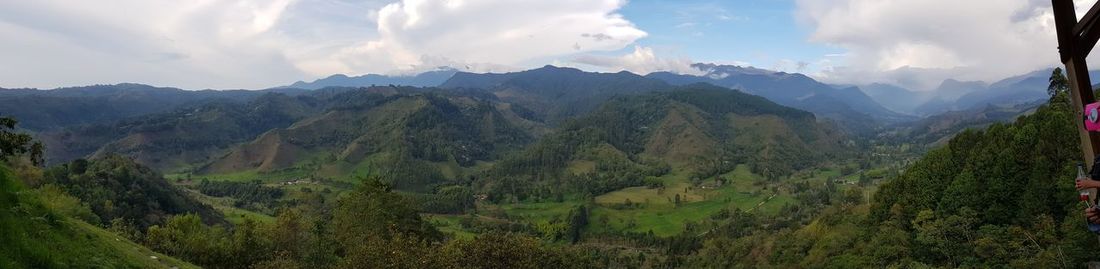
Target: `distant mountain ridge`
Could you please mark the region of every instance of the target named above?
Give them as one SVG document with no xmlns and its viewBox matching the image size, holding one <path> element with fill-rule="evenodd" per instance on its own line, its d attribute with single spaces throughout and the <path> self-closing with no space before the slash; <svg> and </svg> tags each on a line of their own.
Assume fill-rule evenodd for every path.
<svg viewBox="0 0 1100 269">
<path fill-rule="evenodd" d="M 586 72 L 578 69 L 549 66 L 519 72 L 482 74 L 459 72 L 439 87 L 446 89 L 481 89 L 489 92 L 506 102 L 519 104 L 532 110 L 549 121 L 554 122 L 588 112 L 615 96 L 630 95 L 669 89 L 670 85 L 659 80 L 648 78 L 628 72 L 608 73 L 600 73 Z"/>
<path fill-rule="evenodd" d="M 458 71 L 452 68 L 443 68 L 409 76 L 392 76 L 373 74 L 369 74 L 351 77 L 341 74 L 332 75 L 328 77 L 309 82 L 299 81 L 287 86 L 280 87 L 283 88 L 292 88 L 314 90 L 329 87 L 363 87 L 392 85 L 401 86 L 428 87 L 433 87 L 438 86 L 448 80 Z"/>
<path fill-rule="evenodd" d="M 995 123 L 1011 123 L 1019 117 L 1033 113 L 1035 109 L 1046 102 L 1041 100 L 1027 103 L 1008 105 L 989 105 L 976 107 L 960 111 L 951 111 L 933 115 L 919 121 L 898 128 L 898 132 L 893 134 L 899 139 L 912 143 L 934 146 L 942 145 L 959 133 L 968 129 L 981 129 Z"/>
<path fill-rule="evenodd" d="M 822 117 L 840 121 L 851 129 L 867 132 L 875 128 L 875 122 L 892 123 L 913 120 L 913 118 L 890 110 L 877 103 L 856 87 L 835 87 L 822 83 L 802 74 L 770 71 L 751 67 L 707 64 L 695 64 L 694 67 L 707 73 L 703 75 L 689 75 L 666 72 L 654 72 L 645 77 L 658 79 L 674 85 L 684 85 L 703 82 L 733 89 L 741 90 L 747 93 L 761 96 L 780 104 L 813 112 Z"/>
<path fill-rule="evenodd" d="M 51 90 L 23 89 L 0 89 L 0 116 L 11 116 L 21 120 L 21 127 L 34 131 L 47 131 L 78 125 L 105 122 L 154 113 L 165 112 L 184 105 L 218 100 L 229 102 L 245 102 L 268 93 L 281 93 L 291 95 L 301 94 L 303 90 L 290 89 L 248 90 L 206 90 L 192 91 L 180 89 L 127 83 L 128 84 L 100 85 L 62 88 Z"/>
<path fill-rule="evenodd" d="M 875 86 L 862 86 L 865 92 L 879 102 L 900 112 L 923 116 L 929 116 L 951 111 L 961 111 L 982 108 L 989 105 L 1000 106 L 1009 106 L 1029 103 L 1048 98 L 1046 91 L 1053 68 L 1049 68 L 1007 78 L 991 83 L 979 81 L 962 81 L 954 79 L 945 79 L 936 89 L 925 92 L 918 92 L 887 84 L 872 84 Z M 1094 83 L 1100 80 L 1100 71 L 1092 71 L 1089 76 Z"/>
</svg>

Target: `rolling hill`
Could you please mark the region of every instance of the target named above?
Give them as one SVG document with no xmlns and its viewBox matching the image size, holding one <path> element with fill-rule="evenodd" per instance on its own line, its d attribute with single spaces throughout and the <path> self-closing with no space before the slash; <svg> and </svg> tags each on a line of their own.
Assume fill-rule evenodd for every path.
<svg viewBox="0 0 1100 269">
<path fill-rule="evenodd" d="M 492 194 L 490 199 L 555 195 L 562 192 L 597 195 L 612 190 L 646 184 L 643 179 L 675 171 L 682 171 L 699 180 L 730 171 L 739 164 L 749 164 L 755 172 L 774 178 L 847 153 L 844 136 L 828 124 L 818 122 L 812 113 L 778 105 L 764 98 L 706 84 L 694 84 L 670 91 L 614 98 L 589 114 L 562 124 L 561 128 L 524 151 L 501 161 L 483 176 L 480 186 Z"/>
<path fill-rule="evenodd" d="M 78 126 L 38 134 L 47 146 L 46 160 L 50 163 L 60 163 L 79 158 L 104 156 L 110 154 L 121 154 L 135 159 L 140 163 L 161 170 L 183 168 L 195 163 L 207 161 L 221 154 L 232 145 L 250 140 L 271 129 L 288 126 L 295 121 L 315 112 L 318 101 L 307 96 L 293 97 L 276 93 L 267 93 L 247 103 L 224 101 L 216 101 L 193 106 L 185 106 L 170 112 L 159 113 L 111 122 Z"/>
<path fill-rule="evenodd" d="M 491 96 L 443 92 L 407 93 L 388 95 L 357 92 L 350 92 L 337 99 L 353 100 L 353 104 L 335 106 L 325 112 L 300 120 L 285 128 L 276 128 L 264 133 L 252 141 L 236 147 L 201 168 L 202 173 L 215 174 L 251 171 L 264 173 L 291 170 L 334 177 L 344 177 L 355 174 L 373 173 L 391 181 L 396 187 L 407 189 L 425 188 L 446 178 L 454 179 L 455 175 L 445 176 L 436 171 L 437 165 L 458 169 L 497 159 L 502 153 L 517 149 L 531 142 L 542 127 L 540 123 L 526 119 L 522 110 L 511 104 L 499 102 Z"/>
</svg>

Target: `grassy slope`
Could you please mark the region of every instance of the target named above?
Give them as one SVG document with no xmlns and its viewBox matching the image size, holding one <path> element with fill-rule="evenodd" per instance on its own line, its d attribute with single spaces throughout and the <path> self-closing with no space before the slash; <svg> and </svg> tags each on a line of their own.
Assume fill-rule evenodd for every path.
<svg viewBox="0 0 1100 269">
<path fill-rule="evenodd" d="M 23 189 L 11 175 L 7 168 L 0 166 L 0 243 L 0 268 L 193 268 L 194 266 L 152 251 L 112 233 L 81 221 L 65 217 L 48 209 L 30 192 Z"/>
</svg>

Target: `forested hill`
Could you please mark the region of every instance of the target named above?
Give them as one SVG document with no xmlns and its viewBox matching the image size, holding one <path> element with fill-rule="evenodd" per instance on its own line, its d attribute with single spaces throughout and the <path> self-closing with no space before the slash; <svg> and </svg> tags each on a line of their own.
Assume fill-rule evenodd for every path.
<svg viewBox="0 0 1100 269">
<path fill-rule="evenodd" d="M 386 95 L 349 92 L 339 99 L 346 100 L 349 104 L 335 106 L 323 113 L 302 119 L 287 127 L 270 130 L 251 141 L 232 148 L 224 155 L 201 167 L 197 172 L 212 173 L 295 171 L 325 177 L 339 178 L 370 173 L 403 190 L 428 189 L 447 178 L 454 179 L 455 175 L 446 176 L 438 171 L 442 167 L 460 169 L 500 158 L 504 153 L 522 148 L 534 140 L 542 124 L 532 119 L 528 111 L 519 106 L 500 102 L 491 96 L 479 96 L 475 94 L 454 94 L 442 92 Z"/>
<path fill-rule="evenodd" d="M 80 200 L 94 215 L 83 219 L 90 223 L 106 226 L 118 221 L 143 229 L 153 225 L 162 225 L 168 217 L 183 214 L 195 214 L 200 216 L 209 224 L 226 224 L 222 214 L 210 206 L 202 203 L 169 183 L 161 174 L 149 168 L 138 164 L 128 158 L 116 155 L 111 155 L 91 160 L 79 159 L 69 163 L 52 167 L 45 170 L 40 178 L 28 177 L 27 181 L 34 187 L 54 188 Z"/>
<path fill-rule="evenodd" d="M 830 125 L 819 123 L 811 113 L 778 105 L 763 98 L 705 84 L 695 84 L 675 90 L 612 99 L 588 115 L 563 123 L 562 128 L 521 153 L 503 160 L 490 171 L 482 183 L 497 200 L 510 195 L 522 200 L 533 195 L 546 197 L 563 193 L 597 195 L 621 188 L 644 185 L 644 178 L 664 175 L 673 169 L 688 173 L 697 181 L 730 171 L 739 164 L 747 164 L 756 172 L 771 178 L 778 178 L 827 160 L 850 153 L 843 135 Z"/>
<path fill-rule="evenodd" d="M 61 163 L 80 158 L 104 156 L 110 154 L 121 154 L 134 158 L 140 163 L 159 169 L 176 168 L 207 161 L 220 155 L 229 146 L 249 140 L 273 128 L 285 127 L 302 118 L 319 110 L 318 99 L 306 96 L 293 97 L 276 93 L 267 93 L 247 102 L 213 101 L 192 106 L 184 106 L 174 110 L 115 121 L 107 121 L 40 133 L 39 137 L 47 146 L 47 161 L 51 163 Z"/>
<path fill-rule="evenodd" d="M 1095 235 L 1088 232 L 1082 213 L 1085 205 L 1077 201 L 1071 180 L 1080 154 L 1073 114 L 1063 91 L 1055 102 L 1041 107 L 1032 115 L 1024 116 L 1010 124 L 993 124 L 985 130 L 969 130 L 958 135 L 943 147 L 932 151 L 907 169 L 904 173 L 881 186 L 867 208 L 846 202 L 820 209 L 820 214 L 806 225 L 795 228 L 753 228 L 775 225 L 777 220 L 734 214 L 719 234 L 710 234 L 689 264 L 695 267 L 819 267 L 842 268 L 897 267 L 992 268 L 1024 268 L 1083 267 L 1100 252 Z"/>
<path fill-rule="evenodd" d="M 54 188 L 46 188 L 34 190 L 25 188 L 20 181 L 25 179 L 15 178 L 14 174 L 6 165 L 0 164 L 0 234 L 0 268 L 194 268 L 194 266 L 155 252 L 133 242 L 119 234 L 97 227 L 95 223 L 90 224 L 76 218 L 82 216 L 87 217 L 94 216 L 79 200 Z"/>
</svg>

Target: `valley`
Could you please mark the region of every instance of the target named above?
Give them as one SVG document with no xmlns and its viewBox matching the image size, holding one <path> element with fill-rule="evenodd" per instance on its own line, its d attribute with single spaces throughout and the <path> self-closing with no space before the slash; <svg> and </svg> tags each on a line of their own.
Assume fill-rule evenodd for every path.
<svg viewBox="0 0 1100 269">
<path fill-rule="evenodd" d="M 242 98 L 238 92 L 200 92 L 186 104 L 132 116 L 34 125 L 26 129 L 45 145 L 44 170 L 20 161 L 9 164 L 22 172 L 24 186 L 57 192 L 76 201 L 55 208 L 67 216 L 122 235 L 147 247 L 200 266 L 287 263 L 320 267 L 420 262 L 456 265 L 453 251 L 414 258 L 401 256 L 361 260 L 357 256 L 392 250 L 424 253 L 471 244 L 519 244 L 511 251 L 539 251 L 572 257 L 562 261 L 579 267 L 712 267 L 715 255 L 740 256 L 739 266 L 779 265 L 783 267 L 823 262 L 820 252 L 853 254 L 852 267 L 898 264 L 868 251 L 879 239 L 872 230 L 919 233 L 925 219 L 908 221 L 915 230 L 895 231 L 890 218 L 914 218 L 914 208 L 889 209 L 890 199 L 911 199 L 897 188 L 921 177 L 930 160 L 989 128 L 993 133 L 1019 118 L 1052 117 L 1053 105 L 1039 102 L 949 112 L 921 119 L 888 111 L 857 90 L 831 87 L 803 76 L 708 65 L 715 72 L 741 72 L 718 81 L 665 74 L 595 73 L 551 66 L 508 74 L 457 74 L 439 87 L 384 86 L 262 90 Z M 148 91 L 188 95 L 179 91 L 128 86 L 113 91 L 83 89 L 89 94 L 156 96 Z M 803 93 L 757 96 L 777 89 L 809 87 L 819 99 L 783 99 Z M 933 255 L 916 252 L 908 263 L 936 262 Z M 248 249 L 274 250 L 289 256 L 269 257 Z M 981 219 L 991 225 L 1026 225 L 1022 222 Z M 925 206 L 958 215 L 957 207 Z M 286 236 L 305 238 L 297 244 L 277 240 Z M 303 244 L 319 244 L 318 253 L 306 252 Z M 935 186 L 969 184 L 962 178 Z M 254 255 L 238 262 L 226 255 Z M 466 255 L 488 259 L 489 252 Z M 46 98 L 24 93 L 22 98 Z"/>
<path fill-rule="evenodd" d="M 815 269 L 887 268 L 1100 268 L 1100 101 L 1100 73 L 1090 55 L 1100 37 L 1100 0 L 971 0 L 566 1 L 528 0 L 277 0 L 189 1 L 142 0 L 90 1 L 0 1 L 0 235 L 0 269 L 108 268 L 313 269 L 575 269 L 770 268 Z"/>
</svg>

